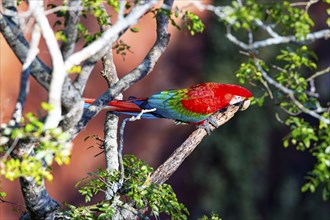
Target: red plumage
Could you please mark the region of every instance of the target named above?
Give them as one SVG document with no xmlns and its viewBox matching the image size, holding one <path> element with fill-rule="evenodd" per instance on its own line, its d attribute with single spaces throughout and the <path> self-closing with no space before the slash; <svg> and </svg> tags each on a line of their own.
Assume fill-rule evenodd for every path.
<svg viewBox="0 0 330 220">
<path fill-rule="evenodd" d="M 141 108 L 133 102 L 129 100 L 114 100 L 110 101 L 105 109 L 116 112 L 141 112 Z M 95 100 L 96 99 L 88 98 L 84 98 L 84 102 L 87 104 L 92 104 Z"/>
<path fill-rule="evenodd" d="M 208 114 L 213 113 L 217 111 L 230 105 L 230 102 L 234 96 L 240 96 L 246 98 L 246 99 L 252 97 L 252 93 L 246 89 L 242 87 L 236 85 L 226 84 L 220 84 L 211 82 L 209 83 L 205 83 L 196 85 L 188 88 L 187 96 L 181 101 L 185 109 L 189 110 L 195 113 Z"/>
</svg>

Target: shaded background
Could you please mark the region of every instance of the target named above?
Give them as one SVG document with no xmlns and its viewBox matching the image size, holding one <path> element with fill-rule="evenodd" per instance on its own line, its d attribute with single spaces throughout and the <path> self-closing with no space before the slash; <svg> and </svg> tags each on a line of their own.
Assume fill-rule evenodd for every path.
<svg viewBox="0 0 330 220">
<path fill-rule="evenodd" d="M 212 212 L 219 213 L 224 220 L 241 219 L 253 220 L 264 219 L 284 220 L 295 219 L 330 219 L 330 202 L 323 202 L 319 190 L 313 194 L 300 192 L 300 188 L 305 181 L 304 176 L 312 168 L 314 160 L 309 153 L 296 151 L 293 147 L 283 148 L 281 140 L 289 131 L 275 119 L 274 112 L 278 110 L 273 103 L 268 102 L 261 108 L 252 105 L 247 111 L 238 113 L 233 119 L 204 139 L 200 145 L 168 181 L 173 187 L 179 198 L 191 212 L 190 220 Z M 170 28 L 171 40 L 168 48 L 150 75 L 127 90 L 124 94 L 126 98 L 131 95 L 138 96 L 148 96 L 161 90 L 183 88 L 197 83 L 209 81 L 238 84 L 234 73 L 246 58 L 238 53 L 239 48 L 227 41 L 223 27 L 210 13 L 198 13 L 206 25 L 206 29 L 203 34 L 192 37 L 185 31 L 181 32 L 172 27 Z M 84 200 L 73 186 L 76 182 L 86 176 L 87 172 L 95 171 L 99 167 L 104 167 L 104 156 L 93 157 L 100 151 L 96 148 L 86 149 L 96 143 L 91 140 L 82 141 L 88 135 L 96 134 L 102 137 L 105 112 L 101 112 L 74 141 L 71 163 L 67 166 L 53 166 L 54 181 L 46 183 L 50 195 L 59 202 L 66 202 L 76 205 L 83 205 Z M 194 130 L 193 126 L 179 126 L 168 120 L 159 119 L 157 120 L 143 120 L 127 124 L 125 136 L 124 153 L 134 154 L 155 168 L 165 160 L 185 139 Z M 21 65 L 0 34 L 1 40 L 0 59 L 1 81 L 0 92 L 1 124 L 8 121 L 14 108 L 18 90 Z M 128 33 L 122 38 L 131 48 L 132 53 L 128 53 L 124 60 L 120 55 L 115 56 L 116 66 L 120 77 L 128 73 L 143 59 L 155 40 L 155 24 L 152 15 L 146 15 L 139 24 L 140 33 Z M 25 112 L 37 112 L 40 102 L 47 100 L 47 92 L 31 78 L 31 85 Z M 87 97 L 96 97 L 106 89 L 107 85 L 100 75 L 101 65 L 98 64 L 90 78 L 84 94 Z M 6 200 L 24 205 L 18 181 L 11 182 L 0 177 L 3 189 L 7 194 Z M 320 69 L 328 67 L 330 58 L 329 42 L 319 41 L 313 45 L 319 58 L 317 63 Z M 311 6 L 312 16 L 316 22 L 315 30 L 326 28 L 325 23 L 326 16 L 322 3 Z M 21 207 L 0 203 L 0 219 L 17 219 L 20 215 Z M 325 101 L 329 100 L 329 92 L 330 80 L 328 76 L 323 76 L 317 82 Z M 46 46 L 42 42 L 40 56 L 45 63 L 51 64 Z M 270 59 L 280 47 L 268 47 L 264 52 L 264 60 Z M 97 32 L 97 26 L 89 19 L 88 27 Z M 254 94 L 258 94 L 258 89 L 243 85 L 252 90 Z M 187 3 L 179 0 L 179 6 Z M 23 4 L 21 9 L 26 10 Z"/>
</svg>

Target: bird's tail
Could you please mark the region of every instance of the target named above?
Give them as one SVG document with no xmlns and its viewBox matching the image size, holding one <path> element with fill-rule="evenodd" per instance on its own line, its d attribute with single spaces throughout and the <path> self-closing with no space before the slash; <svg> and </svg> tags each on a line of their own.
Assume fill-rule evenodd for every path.
<svg viewBox="0 0 330 220">
<path fill-rule="evenodd" d="M 134 113 L 137 112 L 137 113 L 141 112 L 141 108 L 132 101 L 134 100 L 111 100 L 104 109 L 115 112 L 130 112 Z M 83 98 L 83 99 L 85 103 L 84 107 L 86 108 L 90 106 L 95 100 L 96 99 L 88 98 Z"/>
<path fill-rule="evenodd" d="M 110 101 L 106 107 L 104 107 L 104 109 L 110 111 L 123 114 L 136 116 L 137 115 L 141 113 L 142 109 L 137 103 L 139 103 L 145 100 L 145 98 L 140 98 L 130 97 L 130 99 L 128 100 L 114 100 Z M 87 108 L 95 101 L 95 99 L 89 98 L 83 98 L 83 99 L 85 103 L 84 107 Z M 141 118 L 157 118 L 156 116 L 151 113 L 144 113 Z"/>
</svg>

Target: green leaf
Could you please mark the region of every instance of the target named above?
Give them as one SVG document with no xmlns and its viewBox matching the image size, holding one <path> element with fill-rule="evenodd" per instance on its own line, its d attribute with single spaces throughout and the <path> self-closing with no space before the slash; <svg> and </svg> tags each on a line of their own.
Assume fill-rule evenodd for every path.
<svg viewBox="0 0 330 220">
<path fill-rule="evenodd" d="M 45 111 L 50 111 L 54 109 L 54 107 L 50 104 L 49 104 L 46 102 L 42 102 L 41 105 L 42 109 L 47 110 Z"/>
<path fill-rule="evenodd" d="M 134 28 L 130 28 L 131 31 L 135 33 L 139 32 L 140 29 L 136 27 L 132 27 Z"/>
</svg>

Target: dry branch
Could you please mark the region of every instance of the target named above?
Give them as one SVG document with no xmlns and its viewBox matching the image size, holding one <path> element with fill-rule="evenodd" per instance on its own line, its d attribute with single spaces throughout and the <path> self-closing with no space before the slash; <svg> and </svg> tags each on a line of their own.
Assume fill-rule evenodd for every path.
<svg viewBox="0 0 330 220">
<path fill-rule="evenodd" d="M 207 134 L 206 129 L 200 127 L 194 131 L 172 154 L 163 164 L 159 166 L 151 176 L 151 182 L 161 184 L 168 180 L 171 175 L 175 172 L 182 163 L 192 152 L 198 145 Z M 224 124 L 231 119 L 240 108 L 240 106 L 231 106 L 224 112 L 219 112 L 214 114 L 213 116 L 219 126 Z M 215 129 L 210 123 L 211 128 L 210 129 L 211 131 Z"/>
</svg>

